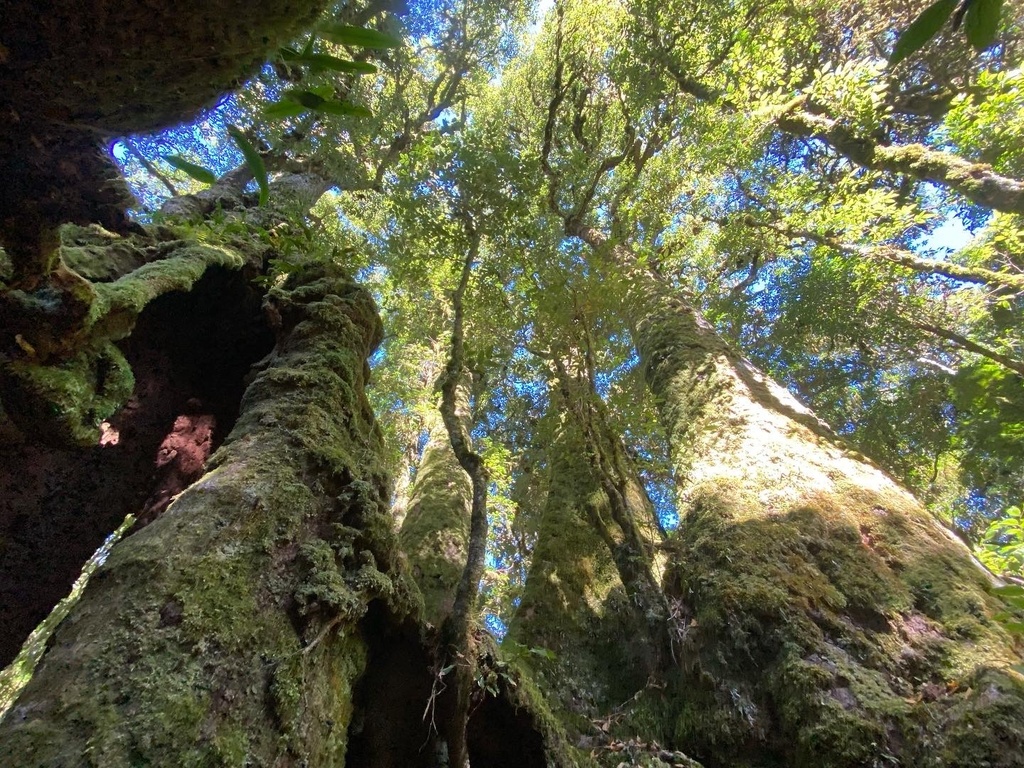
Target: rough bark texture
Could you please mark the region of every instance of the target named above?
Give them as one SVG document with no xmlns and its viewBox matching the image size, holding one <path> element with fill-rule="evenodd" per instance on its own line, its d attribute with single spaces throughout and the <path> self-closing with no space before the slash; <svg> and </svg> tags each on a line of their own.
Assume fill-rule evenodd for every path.
<svg viewBox="0 0 1024 768">
<path fill-rule="evenodd" d="M 30 686 L 0 728 L 0 751 L 7 766 L 244 764 L 279 765 L 343 765 L 354 706 L 353 686 L 368 662 L 366 632 L 382 630 L 361 622 L 373 603 L 378 621 L 395 627 L 416 611 L 415 588 L 398 571 L 380 459 L 380 437 L 363 392 L 367 355 L 380 339 L 380 324 L 370 296 L 334 270 L 307 270 L 270 294 L 268 305 L 278 331 L 278 341 L 246 392 L 236 427 L 211 462 L 211 472 L 187 491 L 156 522 L 121 543 L 93 579 L 79 605 L 61 627 Z"/>
<path fill-rule="evenodd" d="M 596 424 L 588 406 L 589 385 L 577 381 L 552 391 L 552 410 L 548 417 L 555 434 L 547 450 L 549 464 L 545 497 L 524 594 L 509 631 L 510 653 L 520 656 L 545 694 L 546 702 L 565 729 L 571 743 L 583 748 L 572 758 L 583 766 L 593 764 L 592 751 L 600 758 L 613 735 L 624 735 L 616 728 L 601 730 L 600 721 L 616 727 L 622 708 L 644 689 L 651 674 L 657 675 L 666 616 L 649 590 L 654 581 L 651 551 L 632 539 L 618 522 L 622 514 L 630 515 L 629 527 L 640 528 L 651 518 L 649 504 L 634 474 L 628 478 L 635 486 L 624 507 L 615 512 L 597 455 L 616 439 L 605 423 Z"/>
<path fill-rule="evenodd" d="M 859 136 L 838 121 L 793 108 L 778 118 L 776 123 L 779 128 L 793 135 L 820 139 L 854 162 L 868 168 L 902 174 L 953 190 L 972 202 L 990 209 L 1015 213 L 1024 213 L 1024 182 L 997 174 L 987 165 L 966 160 L 951 153 L 933 149 L 920 144 L 902 145 L 882 145 L 873 140 Z"/>
<path fill-rule="evenodd" d="M 0 78 L 5 84 L 0 96 L 0 174 L 7 181 L 0 189 L 0 238 L 14 261 L 16 280 L 23 286 L 47 278 L 47 257 L 56 243 L 52 235 L 57 224 L 97 222 L 118 230 L 128 225 L 122 211 L 131 199 L 110 158 L 99 147 L 104 139 L 120 134 L 155 129 L 187 119 L 256 72 L 269 55 L 311 24 L 326 4 L 323 0 L 279 0 L 257 3 L 229 0 L 175 3 L 141 2 L 125 7 L 98 1 L 61 0 L 42 7 L 26 0 L 1 0 L 0 5 Z"/>
<path fill-rule="evenodd" d="M 208 269 L 188 293 L 171 292 L 154 300 L 142 311 L 130 338 L 116 342 L 129 365 L 136 386 L 122 409 L 96 426 L 102 415 L 94 413 L 88 422 L 90 443 L 52 448 L 37 440 L 45 425 L 18 418 L 26 432 L 3 420 L 0 467 L 0 664 L 8 664 L 30 631 L 68 591 L 89 556 L 129 513 L 137 514 L 149 498 L 156 504 L 161 493 L 153 467 L 162 442 L 169 438 L 177 418 L 190 415 L 217 421 L 210 446 L 216 448 L 233 425 L 249 367 L 272 349 L 273 337 L 260 310 L 260 298 L 249 282 L 246 270 Z M 123 239 L 91 230 L 92 237 L 78 236 L 80 254 L 64 253 L 94 280 L 109 282 L 138 265 L 139 252 Z"/>
<path fill-rule="evenodd" d="M 459 463 L 452 449 L 446 428 L 439 417 L 432 426 L 418 466 L 406 516 L 399 537 L 401 547 L 408 557 L 412 573 L 423 595 L 426 620 L 438 629 L 451 614 L 457 587 L 465 566 L 469 535 L 472 492 L 470 479 Z"/>
<path fill-rule="evenodd" d="M 1019 659 L 1012 643 L 991 617 L 1000 608 L 987 592 L 990 582 L 961 543 L 939 526 L 913 497 L 872 464 L 842 449 L 824 426 L 794 399 L 733 352 L 693 308 L 672 294 L 621 245 L 605 250 L 631 278 L 629 303 L 642 363 L 669 432 L 680 480 L 681 524 L 665 587 L 674 604 L 681 665 L 672 695 L 652 703 L 651 715 L 667 724 L 670 737 L 710 765 L 864 766 L 891 760 L 914 766 L 1024 765 L 1024 688 L 1007 667 Z M 596 247 L 608 247 L 601 233 L 587 229 L 580 233 Z"/>
</svg>

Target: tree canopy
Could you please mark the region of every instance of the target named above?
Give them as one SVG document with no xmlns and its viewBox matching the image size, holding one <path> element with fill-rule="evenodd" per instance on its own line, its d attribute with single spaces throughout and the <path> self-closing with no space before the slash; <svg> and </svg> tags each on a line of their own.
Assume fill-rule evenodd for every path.
<svg viewBox="0 0 1024 768">
<path fill-rule="evenodd" d="M 418 441 L 436 373 L 422 373 L 426 339 L 440 356 L 451 325 L 448 300 L 471 242 L 479 249 L 466 293 L 467 341 L 480 383 L 477 427 L 507 464 L 493 473 L 512 479 L 519 452 L 536 439 L 528 414 L 543 409 L 550 347 L 592 345 L 592 373 L 630 440 L 670 518 L 665 480 L 673 472 L 635 364 L 620 277 L 594 260 L 572 229 L 586 223 L 633 244 L 642 259 L 693 300 L 730 340 L 811 406 L 842 438 L 900 478 L 973 543 L 1018 498 L 1022 472 L 1019 321 L 1021 188 L 1017 17 L 1007 10 L 996 44 L 979 53 L 952 31 L 898 64 L 888 63 L 895 35 L 914 18 L 915 6 L 897 3 L 557 3 L 531 23 L 527 7 L 462 4 L 416 8 L 380 28 L 407 39 L 402 48 L 346 48 L 315 31 L 286 49 L 249 86 L 197 127 L 121 140 L 116 150 L 153 211 L 170 181 L 179 194 L 198 189 L 182 167 L 159 170 L 163 157 L 183 155 L 223 173 L 241 160 L 222 131 L 236 121 L 262 149 L 271 177 L 313 171 L 329 191 L 306 220 L 304 236 L 369 279 L 389 320 L 375 387 L 397 459 Z M 364 66 L 353 73 L 339 63 L 351 57 Z"/>
</svg>

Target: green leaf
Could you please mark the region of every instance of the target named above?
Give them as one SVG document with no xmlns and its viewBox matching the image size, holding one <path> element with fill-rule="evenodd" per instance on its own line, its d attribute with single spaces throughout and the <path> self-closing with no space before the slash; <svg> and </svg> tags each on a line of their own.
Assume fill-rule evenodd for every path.
<svg viewBox="0 0 1024 768">
<path fill-rule="evenodd" d="M 307 109 L 317 109 L 326 99 L 319 95 L 308 90 L 291 89 L 283 93 L 283 98 L 290 101 L 301 105 Z"/>
<path fill-rule="evenodd" d="M 173 167 L 182 171 L 192 178 L 206 184 L 214 184 L 218 177 L 210 170 L 202 166 L 193 163 L 185 159 L 179 155 L 167 155 L 162 158 Z"/>
<path fill-rule="evenodd" d="M 263 159 L 241 130 L 235 126 L 229 124 L 228 132 L 239 148 L 260 190 L 259 205 L 265 206 L 269 198 L 269 179 Z"/>
<path fill-rule="evenodd" d="M 378 71 L 377 67 L 369 62 L 360 62 L 342 59 L 325 54 L 305 53 L 300 53 L 288 48 L 280 49 L 281 58 L 286 61 L 306 65 L 313 71 L 331 71 L 361 74 L 370 74 Z"/>
<path fill-rule="evenodd" d="M 994 43 L 998 32 L 1002 4 L 1002 0 L 973 0 L 967 9 L 964 24 L 966 37 L 973 47 L 979 52 L 983 51 Z"/>
<path fill-rule="evenodd" d="M 364 107 L 345 102 L 334 100 L 323 100 L 321 104 L 313 109 L 318 111 L 341 116 L 368 117 L 372 117 L 372 112 Z"/>
<path fill-rule="evenodd" d="M 296 117 L 305 113 L 308 109 L 296 102 L 288 100 L 283 100 L 272 104 L 265 107 L 263 111 L 264 117 L 271 120 L 278 119 L 283 119 L 292 117 Z"/>
<path fill-rule="evenodd" d="M 889 59 L 889 64 L 894 66 L 925 45 L 929 40 L 935 36 L 951 15 L 959 0 L 938 0 L 922 12 L 900 36 Z"/>
<path fill-rule="evenodd" d="M 369 117 L 373 114 L 364 107 L 345 102 L 326 98 L 312 91 L 295 89 L 291 89 L 283 94 L 284 99 L 293 103 L 303 109 L 307 109 L 329 114 L 345 116 Z"/>
<path fill-rule="evenodd" d="M 367 28 L 341 24 L 329 24 L 320 28 L 319 33 L 327 39 L 337 44 L 379 49 L 401 47 L 402 43 L 401 39 Z"/>
</svg>

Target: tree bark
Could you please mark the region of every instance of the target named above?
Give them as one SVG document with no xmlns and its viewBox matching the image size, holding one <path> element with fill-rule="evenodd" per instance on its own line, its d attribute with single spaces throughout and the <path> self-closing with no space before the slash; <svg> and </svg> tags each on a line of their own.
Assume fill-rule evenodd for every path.
<svg viewBox="0 0 1024 768">
<path fill-rule="evenodd" d="M 454 605 L 455 595 L 466 561 L 469 537 L 472 491 L 470 479 L 459 463 L 452 449 L 447 430 L 439 415 L 429 429 L 428 438 L 418 466 L 410 497 L 409 507 L 399 534 L 400 545 L 408 558 L 413 575 L 423 595 L 426 621 L 438 629 L 450 615 Z M 461 418 L 468 418 L 468 403 L 459 408 Z"/>
<path fill-rule="evenodd" d="M 847 452 L 815 416 L 731 349 L 697 312 L 639 264 L 632 252 L 594 229 L 581 226 L 576 233 L 613 263 L 630 280 L 627 307 L 644 371 L 667 428 L 678 479 L 681 521 L 666 579 L 681 663 L 669 697 L 648 702 L 650 716 L 662 718 L 674 743 L 714 765 L 774 759 L 794 766 L 864 766 L 895 760 L 904 765 L 1022 765 L 1024 690 L 1007 668 L 1019 658 L 1009 638 L 992 618 L 1000 608 L 987 593 L 992 581 L 954 536 L 940 526 L 912 496 L 866 459 Z"/>
<path fill-rule="evenodd" d="M 867 168 L 901 174 L 953 190 L 972 202 L 990 209 L 1013 213 L 1024 213 L 1024 184 L 1020 180 L 996 174 L 989 165 L 971 162 L 951 153 L 933 149 L 920 144 L 895 145 L 883 145 L 871 139 L 859 136 L 838 121 L 795 108 L 788 110 L 775 121 L 780 129 L 793 135 L 822 140 L 848 159 Z"/>
<path fill-rule="evenodd" d="M 651 678 L 659 678 L 667 661 L 667 617 L 653 559 L 652 510 L 645 491 L 621 449 L 621 440 L 607 424 L 590 382 L 562 370 L 552 387 L 548 426 L 554 433 L 546 453 L 548 465 L 546 492 L 523 596 L 509 629 L 512 652 L 525 658 L 573 743 L 602 750 L 619 731 L 605 732 L 598 725 L 603 718 L 615 718 L 615 709 L 641 692 Z M 618 447 L 621 462 L 612 470 L 607 459 Z"/>
<path fill-rule="evenodd" d="M 238 422 L 203 478 L 183 493 L 159 519 L 118 545 L 60 629 L 29 687 L 0 727 L 0 753 L 6 766 L 103 765 L 343 765 L 353 707 L 353 687 L 367 664 L 368 643 L 362 619 L 373 602 L 396 624 L 415 614 L 415 587 L 400 573 L 390 521 L 378 431 L 362 389 L 369 371 L 364 360 L 380 340 L 380 323 L 370 294 L 334 269 L 306 269 L 270 294 L 267 305 L 278 330 L 278 341 L 246 392 Z"/>
</svg>

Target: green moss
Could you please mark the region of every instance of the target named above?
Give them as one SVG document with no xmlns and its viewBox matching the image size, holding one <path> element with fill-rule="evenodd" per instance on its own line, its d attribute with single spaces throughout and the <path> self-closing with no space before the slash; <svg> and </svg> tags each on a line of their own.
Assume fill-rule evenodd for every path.
<svg viewBox="0 0 1024 768">
<path fill-rule="evenodd" d="M 94 337 L 99 335 L 107 339 L 120 339 L 130 333 L 138 316 L 150 301 L 162 295 L 176 291 L 187 292 L 213 265 L 235 270 L 244 266 L 246 259 L 242 254 L 227 248 L 193 243 L 182 243 L 169 257 L 146 264 L 110 283 L 97 283 L 95 287 L 97 298 L 91 307 L 85 329 Z"/>
<path fill-rule="evenodd" d="M 126 402 L 134 387 L 134 376 L 122 353 L 111 343 L 101 343 L 98 349 L 83 351 L 71 359 L 51 365 L 41 365 L 22 360 L 11 361 L 4 368 L 4 399 L 9 412 L 16 415 L 18 423 L 41 439 L 60 444 L 92 445 L 96 443 L 99 423 L 111 415 Z"/>
<path fill-rule="evenodd" d="M 363 392 L 365 358 L 381 334 L 372 299 L 346 278 L 322 270 L 297 276 L 290 287 L 271 294 L 282 319 L 281 336 L 273 355 L 248 389 L 236 428 L 212 460 L 214 470 L 179 497 L 161 518 L 117 546 L 55 638 L 54 644 L 10 717 L 0 727 L 0 760 L 4 765 L 54 766 L 64 764 L 108 766 L 150 765 L 343 764 L 352 709 L 352 688 L 367 663 L 366 643 L 358 620 L 371 600 L 382 600 L 398 622 L 416 610 L 415 589 L 399 568 L 394 536 L 386 520 L 386 490 L 380 438 Z M 286 371 L 313 372 L 320 386 L 295 389 Z"/>
<path fill-rule="evenodd" d="M 17 424 L 53 443 L 96 444 L 99 423 L 125 404 L 134 386 L 134 378 L 121 352 L 109 342 L 129 336 L 141 311 L 157 297 L 176 291 L 186 292 L 213 266 L 235 270 L 243 268 L 247 258 L 236 250 L 188 241 L 163 242 L 143 236 L 121 237 L 96 227 L 68 227 L 64 228 L 65 245 L 60 250 L 65 265 L 52 274 L 51 284 L 35 292 L 7 291 L 3 301 L 19 315 L 21 356 L 4 366 L 3 395 Z M 89 283 L 82 275 L 111 281 Z"/>
<path fill-rule="evenodd" d="M 98 225 L 82 226 L 67 224 L 60 229 L 61 246 L 59 250 L 60 258 L 67 267 L 91 282 L 109 282 L 127 274 L 145 263 L 147 256 L 145 249 L 133 238 L 124 237 L 108 231 Z"/>
<path fill-rule="evenodd" d="M 430 432 L 411 493 L 408 512 L 403 522 L 399 538 L 424 601 L 425 617 L 434 627 L 440 627 L 451 612 L 457 587 L 466 563 L 472 498 L 472 485 L 468 475 L 459 463 L 451 447 L 447 432 L 439 417 Z"/>
</svg>

